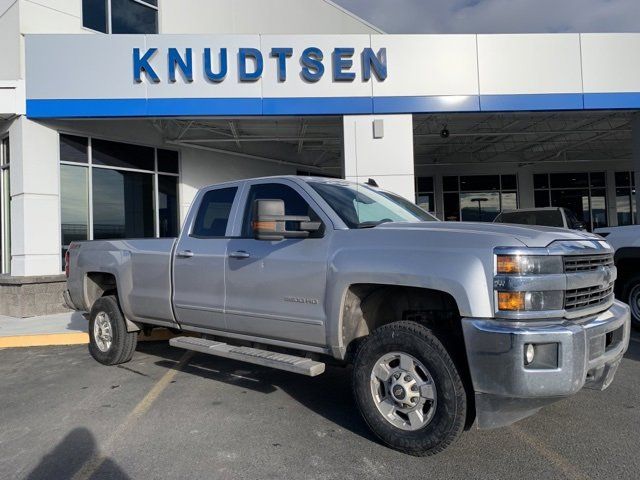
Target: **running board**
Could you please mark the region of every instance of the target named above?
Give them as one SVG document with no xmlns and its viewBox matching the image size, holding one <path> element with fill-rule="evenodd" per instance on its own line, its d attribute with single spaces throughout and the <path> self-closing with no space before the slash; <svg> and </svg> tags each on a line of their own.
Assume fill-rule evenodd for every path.
<svg viewBox="0 0 640 480">
<path fill-rule="evenodd" d="M 317 376 L 325 371 L 325 364 L 302 357 L 241 346 L 234 346 L 221 342 L 193 337 L 176 337 L 169 340 L 171 346 L 250 363 L 269 367 L 309 376 Z"/>
</svg>

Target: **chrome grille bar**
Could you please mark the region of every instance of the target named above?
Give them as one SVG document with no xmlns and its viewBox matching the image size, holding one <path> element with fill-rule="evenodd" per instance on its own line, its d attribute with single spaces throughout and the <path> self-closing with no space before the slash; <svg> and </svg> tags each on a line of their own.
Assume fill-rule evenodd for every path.
<svg viewBox="0 0 640 480">
<path fill-rule="evenodd" d="M 565 301 L 565 310 L 569 311 L 578 310 L 584 308 L 605 305 L 611 301 L 613 294 L 614 285 L 612 283 L 605 287 L 596 286 L 570 290 L 566 290 Z"/>
<path fill-rule="evenodd" d="M 602 267 L 611 267 L 614 263 L 613 255 L 609 254 L 604 255 L 571 256 L 564 256 L 564 268 L 566 273 L 569 273 L 585 271 L 591 271 L 596 270 Z"/>
</svg>

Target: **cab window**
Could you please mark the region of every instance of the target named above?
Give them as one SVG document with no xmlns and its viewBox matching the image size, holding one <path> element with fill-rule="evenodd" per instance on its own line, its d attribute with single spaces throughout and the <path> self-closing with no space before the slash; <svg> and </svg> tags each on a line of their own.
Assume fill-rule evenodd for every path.
<svg viewBox="0 0 640 480">
<path fill-rule="evenodd" d="M 191 236 L 199 238 L 209 238 L 224 237 L 226 233 L 229 217 L 235 196 L 237 192 L 237 187 L 230 187 L 208 191 L 204 196 L 198 211 Z"/>
</svg>

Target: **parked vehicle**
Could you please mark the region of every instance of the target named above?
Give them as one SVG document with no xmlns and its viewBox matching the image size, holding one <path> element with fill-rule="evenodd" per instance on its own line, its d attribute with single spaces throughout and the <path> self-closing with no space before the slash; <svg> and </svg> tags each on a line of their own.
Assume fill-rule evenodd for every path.
<svg viewBox="0 0 640 480">
<path fill-rule="evenodd" d="M 230 182 L 201 189 L 194 200 L 178 239 L 104 240 L 72 243 L 67 255 L 68 289 L 65 295 L 70 307 L 89 312 L 90 353 L 96 360 L 109 366 L 131 360 L 139 331 L 158 326 L 205 334 L 202 338 L 182 337 L 170 339 L 173 346 L 313 376 L 323 373 L 327 361 L 353 365 L 353 387 L 356 403 L 368 427 L 387 445 L 413 455 L 430 455 L 444 450 L 475 420 L 479 428 L 492 428 L 510 424 L 584 388 L 604 389 L 610 384 L 629 342 L 629 308 L 612 297 L 616 274 L 610 246 L 597 235 L 540 227 L 534 228 L 510 225 L 441 222 L 406 200 L 373 187 L 334 179 L 286 176 Z"/>
<path fill-rule="evenodd" d="M 640 329 L 640 225 L 628 225 L 630 226 L 612 227 L 596 229 L 595 232 L 605 238 L 610 245 L 615 249 L 615 255 L 614 259 L 618 272 L 618 279 L 615 285 L 615 293 L 617 298 L 630 305 L 632 323 L 635 327 Z"/>
<path fill-rule="evenodd" d="M 521 209 L 510 211 L 505 211 L 499 214 L 494 220 L 495 223 L 504 223 L 537 226 L 546 226 L 563 228 L 582 231 L 586 230 L 586 226 L 583 222 L 579 221 L 572 211 L 562 207 L 547 207 L 543 208 Z"/>
</svg>

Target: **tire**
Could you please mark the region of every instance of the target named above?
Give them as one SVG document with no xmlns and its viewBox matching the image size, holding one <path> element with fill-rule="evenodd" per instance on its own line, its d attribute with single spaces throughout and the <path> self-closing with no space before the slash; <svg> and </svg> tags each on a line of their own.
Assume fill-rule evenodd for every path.
<svg viewBox="0 0 640 480">
<path fill-rule="evenodd" d="M 640 329 L 640 275 L 636 275 L 626 281 L 623 287 L 622 296 L 621 300 L 630 306 L 632 324 L 636 329 Z"/>
<path fill-rule="evenodd" d="M 360 412 L 368 426 L 381 441 L 392 448 L 414 456 L 429 456 L 443 451 L 459 437 L 465 426 L 467 406 L 466 392 L 461 378 L 451 357 L 443 345 L 429 329 L 414 322 L 399 321 L 378 328 L 362 342 L 356 354 L 353 372 L 353 392 Z M 385 377 L 387 373 L 391 373 L 386 382 L 379 379 Z M 397 387 L 403 388 L 403 394 Z"/>
<path fill-rule="evenodd" d="M 89 352 L 94 359 L 105 365 L 114 365 L 128 362 L 132 357 L 137 345 L 138 332 L 127 332 L 126 323 L 118 303 L 117 298 L 113 295 L 108 295 L 100 298 L 95 302 L 90 312 L 89 327 Z"/>
</svg>

